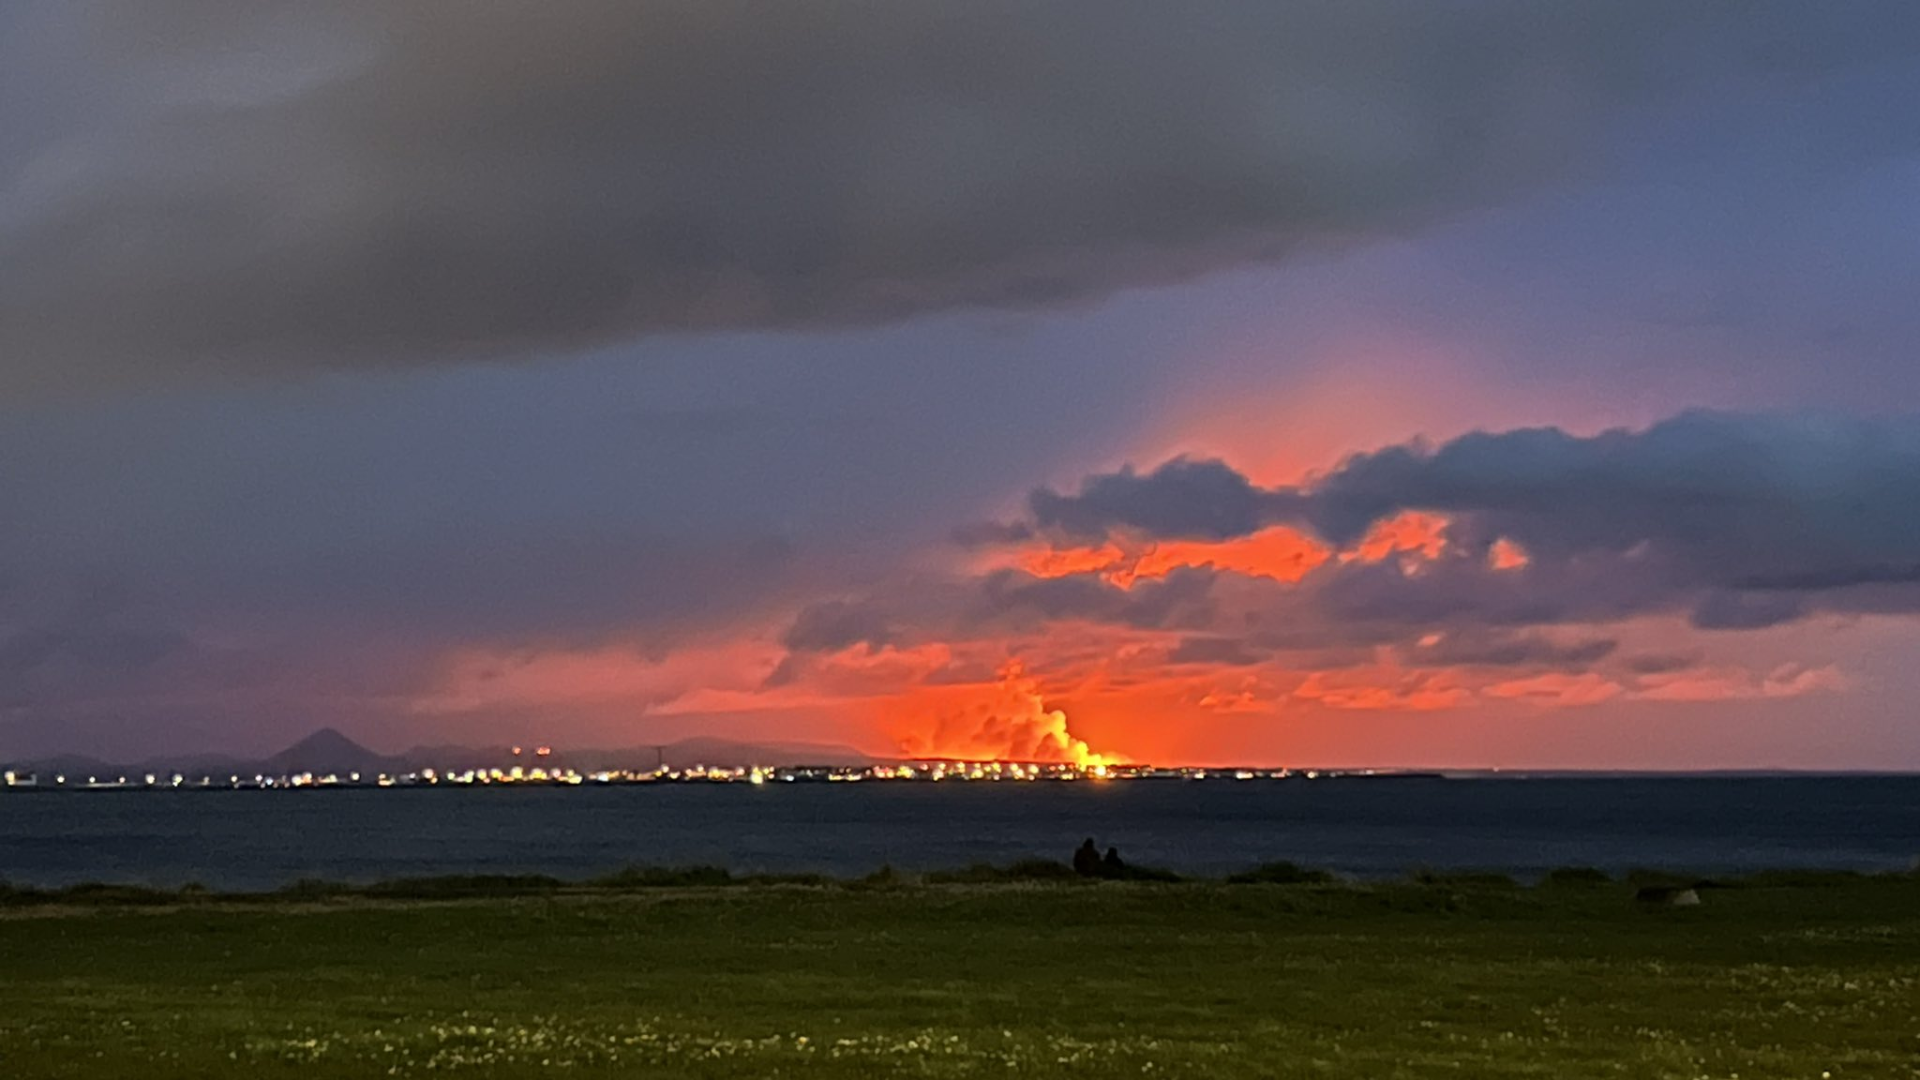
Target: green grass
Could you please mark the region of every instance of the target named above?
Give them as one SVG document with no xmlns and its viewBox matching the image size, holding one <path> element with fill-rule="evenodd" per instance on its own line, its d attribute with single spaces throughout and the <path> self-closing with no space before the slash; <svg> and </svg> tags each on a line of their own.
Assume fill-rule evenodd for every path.
<svg viewBox="0 0 1920 1080">
<path fill-rule="evenodd" d="M 748 883 L 716 871 L 633 871 L 587 886 L 534 878 L 433 879 L 358 889 L 310 884 L 260 898 L 98 889 L 9 903 L 0 914 L 0 1077 L 351 1077 L 395 1075 L 736 1077 L 1207 1076 L 1234 1077 L 1920 1077 L 1920 878 L 1777 875 L 1704 891 L 1700 908 L 1650 910 L 1632 903 L 1633 885 L 1576 875 L 1582 887 L 1525 887 L 1464 876 L 1374 885 L 1054 880 L 1036 864 L 940 885 L 889 874 L 843 884 Z M 1298 869 L 1268 868 L 1266 878 L 1293 881 Z"/>
</svg>

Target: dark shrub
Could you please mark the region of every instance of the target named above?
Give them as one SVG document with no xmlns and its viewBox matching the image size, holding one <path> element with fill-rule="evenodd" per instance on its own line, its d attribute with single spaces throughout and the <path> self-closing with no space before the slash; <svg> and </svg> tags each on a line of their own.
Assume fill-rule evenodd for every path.
<svg viewBox="0 0 1920 1080">
<path fill-rule="evenodd" d="M 1672 887 L 1696 885 L 1697 878 L 1676 871 L 1648 868 L 1633 868 L 1628 871 L 1625 877 L 1627 883 L 1636 887 Z"/>
<path fill-rule="evenodd" d="M 884 864 L 876 870 L 857 880 L 854 884 L 866 887 L 888 887 L 901 883 L 903 877 L 889 864 Z"/>
<path fill-rule="evenodd" d="M 450 875 L 446 876 L 400 879 L 373 884 L 362 890 L 365 896 L 386 898 L 429 899 L 482 896 L 517 895 L 551 892 L 564 887 L 565 883 L 556 878 L 543 875 Z"/>
<path fill-rule="evenodd" d="M 1026 858 L 1014 861 L 1006 868 L 1005 873 L 1010 880 L 1069 880 L 1078 876 L 1071 866 L 1060 861 L 1041 858 Z"/>
<path fill-rule="evenodd" d="M 814 873 L 797 873 L 779 874 L 754 874 L 734 879 L 737 883 L 749 885 L 778 885 L 819 887 L 842 884 L 839 880 L 824 874 Z"/>
<path fill-rule="evenodd" d="M 1163 868 L 1126 864 L 1118 870 L 1103 872 L 1103 876 L 1113 880 L 1174 883 L 1184 880 L 1181 876 L 1172 871 Z"/>
<path fill-rule="evenodd" d="M 351 891 L 345 884 L 320 879 L 302 878 L 281 887 L 273 895 L 281 898 L 301 900 L 309 900 L 331 898 L 345 895 Z"/>
<path fill-rule="evenodd" d="M 1557 887 L 1598 887 L 1613 884 L 1613 879 L 1604 871 L 1591 867 L 1558 867 L 1548 872 L 1542 880 L 1541 885 Z"/>
<path fill-rule="evenodd" d="M 1518 883 L 1510 876 L 1498 873 L 1465 871 L 1453 872 L 1423 871 L 1413 874 L 1413 880 L 1421 885 L 1454 888 L 1488 888 L 1511 889 L 1518 887 Z"/>
<path fill-rule="evenodd" d="M 1262 864 L 1249 870 L 1229 875 L 1225 880 L 1232 884 L 1326 884 L 1336 881 L 1334 875 L 1326 871 L 1303 868 L 1290 861 L 1276 861 Z"/>
<path fill-rule="evenodd" d="M 607 888 L 647 888 L 733 885 L 736 880 L 727 868 L 716 866 L 661 867 L 643 866 L 630 866 L 591 881 L 591 885 Z"/>
<path fill-rule="evenodd" d="M 1760 871 L 1713 883 L 1714 887 L 1733 888 L 1745 887 L 1764 888 L 1827 887 L 1856 884 L 1868 879 L 1868 875 L 1849 870 L 1802 870 L 1779 869 Z"/>
<path fill-rule="evenodd" d="M 0 882 L 0 906 L 24 906 L 46 902 L 49 896 L 42 890 L 25 886 L 18 886 L 5 882 Z"/>
<path fill-rule="evenodd" d="M 1083 881 L 1070 865 L 1053 860 L 1034 858 L 1016 860 L 1004 868 L 985 863 L 976 863 L 962 869 L 929 872 L 924 879 L 930 883 L 941 884 L 971 883 L 976 884 L 1043 881 L 1052 882 Z"/>
<path fill-rule="evenodd" d="M 52 895 L 63 901 L 104 906 L 142 906 L 172 903 L 178 898 L 171 892 L 141 886 L 108 884 L 91 882 L 71 886 Z"/>
</svg>

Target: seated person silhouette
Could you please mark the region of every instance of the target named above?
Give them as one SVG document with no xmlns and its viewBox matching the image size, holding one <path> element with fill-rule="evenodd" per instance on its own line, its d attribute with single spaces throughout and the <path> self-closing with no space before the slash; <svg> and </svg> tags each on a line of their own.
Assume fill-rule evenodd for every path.
<svg viewBox="0 0 1920 1080">
<path fill-rule="evenodd" d="M 1073 854 L 1072 863 L 1073 868 L 1080 876 L 1091 877 L 1100 875 L 1102 862 L 1093 838 L 1087 838 Z"/>
<path fill-rule="evenodd" d="M 1126 874 L 1126 867 L 1120 857 L 1116 847 L 1110 846 L 1100 863 L 1099 870 L 1100 876 L 1108 878 L 1123 878 Z"/>
</svg>

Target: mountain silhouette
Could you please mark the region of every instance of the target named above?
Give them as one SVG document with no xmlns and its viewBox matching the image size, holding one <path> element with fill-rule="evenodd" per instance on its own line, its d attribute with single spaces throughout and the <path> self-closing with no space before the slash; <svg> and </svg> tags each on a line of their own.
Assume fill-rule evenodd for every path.
<svg viewBox="0 0 1920 1080">
<path fill-rule="evenodd" d="M 376 773 L 394 768 L 394 761 L 361 745 L 333 727 L 319 729 L 293 745 L 267 758 L 264 763 L 266 773 L 284 775 L 308 772 L 320 774 Z"/>
</svg>

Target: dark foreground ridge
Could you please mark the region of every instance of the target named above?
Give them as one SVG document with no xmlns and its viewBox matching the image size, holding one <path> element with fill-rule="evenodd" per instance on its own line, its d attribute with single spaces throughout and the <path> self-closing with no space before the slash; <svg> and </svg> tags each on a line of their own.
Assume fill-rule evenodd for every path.
<svg viewBox="0 0 1920 1080">
<path fill-rule="evenodd" d="M 400 878 L 370 883 L 304 879 L 265 891 L 216 891 L 194 883 L 173 890 L 136 884 L 92 882 L 51 889 L 0 882 L 0 909 L 51 906 L 153 906 L 292 903 L 367 900 L 431 900 L 601 895 L 650 890 L 702 890 L 776 887 L 851 890 L 916 887 L 1015 885 L 1067 888 L 1095 888 L 1116 884 L 1147 884 L 1171 887 L 1230 886 L 1308 886 L 1357 894 L 1425 890 L 1440 893 L 1529 893 L 1621 889 L 1641 903 L 1672 904 L 1680 897 L 1730 889 L 1827 887 L 1875 884 L 1920 884 L 1920 863 L 1908 872 L 1883 873 L 1825 870 L 1774 870 L 1734 876 L 1702 877 L 1664 870 L 1635 870 L 1617 878 L 1593 867 L 1558 867 L 1530 886 L 1501 873 L 1415 871 L 1398 880 L 1362 882 L 1284 861 L 1269 862 L 1219 878 L 1181 875 L 1162 868 L 1128 865 L 1118 872 L 1091 878 L 1065 862 L 1034 857 L 1002 865 L 979 863 L 956 869 L 907 874 L 886 865 L 866 875 L 736 873 L 719 866 L 632 866 L 600 876 L 575 881 L 542 874 L 452 875 Z"/>
</svg>

